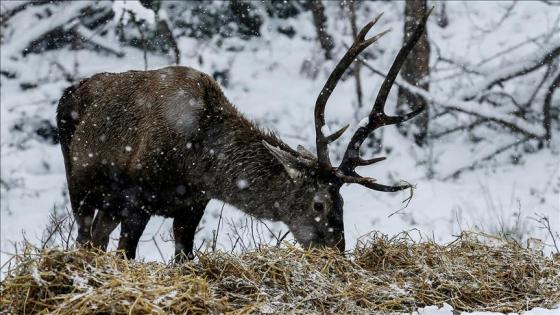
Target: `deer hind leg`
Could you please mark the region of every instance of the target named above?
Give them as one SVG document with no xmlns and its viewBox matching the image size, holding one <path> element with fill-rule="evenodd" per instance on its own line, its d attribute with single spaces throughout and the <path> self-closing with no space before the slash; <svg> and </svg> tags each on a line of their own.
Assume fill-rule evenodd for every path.
<svg viewBox="0 0 560 315">
<path fill-rule="evenodd" d="M 125 254 L 128 259 L 134 259 L 136 254 L 136 250 L 138 245 L 139 240 L 150 218 L 150 214 L 146 212 L 141 210 L 135 211 L 128 211 L 128 215 L 122 220 L 121 227 L 121 233 L 118 248 L 120 250 L 124 250 Z"/>
<path fill-rule="evenodd" d="M 196 231 L 196 229 L 204 213 L 204 211 L 209 201 L 210 200 L 199 196 L 199 198 L 194 198 L 191 204 L 182 209 L 180 209 L 174 218 L 173 225 L 173 230 L 175 242 L 175 262 L 178 263 L 182 262 L 186 259 L 192 260 L 194 257 L 193 250 L 194 238 Z"/>
</svg>

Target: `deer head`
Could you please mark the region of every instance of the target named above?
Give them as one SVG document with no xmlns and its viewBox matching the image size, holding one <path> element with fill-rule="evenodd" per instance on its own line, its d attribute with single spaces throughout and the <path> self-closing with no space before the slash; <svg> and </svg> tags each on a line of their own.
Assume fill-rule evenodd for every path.
<svg viewBox="0 0 560 315">
<path fill-rule="evenodd" d="M 377 183 L 375 179 L 361 176 L 355 171 L 358 166 L 367 166 L 382 161 L 385 157 L 366 159 L 360 157 L 359 149 L 363 142 L 372 132 L 381 127 L 401 123 L 411 119 L 423 111 L 424 107 L 401 116 L 390 116 L 385 113 L 385 105 L 388 95 L 401 67 L 423 32 L 431 9 L 422 19 L 411 36 L 400 50 L 381 86 L 369 115 L 366 123 L 359 126 L 348 144 L 341 162 L 338 166 L 333 166 L 329 157 L 328 145 L 339 138 L 347 129 L 348 125 L 330 135 L 324 135 L 325 118 L 324 112 L 327 101 L 344 72 L 361 52 L 389 31 L 384 31 L 368 39 L 364 37 L 380 18 L 381 14 L 362 28 L 351 46 L 332 72 L 317 98 L 314 111 L 316 138 L 317 157 L 303 147 L 298 147 L 297 153 L 287 151 L 264 142 L 264 144 L 274 157 L 279 160 L 293 181 L 300 188 L 292 189 L 298 193 L 290 199 L 291 205 L 282 205 L 292 208 L 288 218 L 282 219 L 289 227 L 295 237 L 304 247 L 313 246 L 337 247 L 343 251 L 345 245 L 343 219 L 343 200 L 339 190 L 343 184 L 359 184 L 375 191 L 394 192 L 413 188 L 410 184 L 391 186 Z"/>
</svg>

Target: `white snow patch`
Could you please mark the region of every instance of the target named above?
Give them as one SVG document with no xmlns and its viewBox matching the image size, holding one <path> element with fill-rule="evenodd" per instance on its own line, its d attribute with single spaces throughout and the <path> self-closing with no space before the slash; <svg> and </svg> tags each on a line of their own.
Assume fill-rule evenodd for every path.
<svg viewBox="0 0 560 315">
<path fill-rule="evenodd" d="M 361 119 L 359 123 L 358 124 L 358 128 L 363 127 L 365 127 L 369 122 L 369 117 L 364 117 L 366 118 Z"/>
<path fill-rule="evenodd" d="M 331 131 L 327 124 L 326 124 L 321 127 L 321 132 L 322 132 L 324 136 L 329 136 L 331 133 Z"/>
<path fill-rule="evenodd" d="M 46 281 L 41 278 L 37 265 L 33 264 L 32 263 L 31 270 L 31 275 L 33 279 L 36 283 L 37 285 L 41 286 L 46 284 Z"/>
<path fill-rule="evenodd" d="M 238 180 L 237 180 L 236 184 L 239 189 L 245 189 L 249 187 L 249 184 L 247 180 L 245 179 L 240 179 Z"/>
<path fill-rule="evenodd" d="M 115 12 L 114 19 L 120 19 L 121 15 L 123 16 L 123 23 L 126 24 L 131 17 L 133 13 L 136 19 L 143 20 L 151 24 L 155 24 L 155 12 L 152 10 L 145 7 L 137 0 L 117 0 L 113 2 L 113 11 Z"/>
</svg>

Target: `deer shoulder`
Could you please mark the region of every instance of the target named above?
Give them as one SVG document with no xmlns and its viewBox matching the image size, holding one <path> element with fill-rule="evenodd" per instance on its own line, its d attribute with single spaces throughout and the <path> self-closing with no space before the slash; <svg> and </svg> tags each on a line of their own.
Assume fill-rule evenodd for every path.
<svg viewBox="0 0 560 315">
<path fill-rule="evenodd" d="M 168 67 L 151 71 L 130 71 L 122 73 L 105 73 L 97 74 L 82 82 L 78 88 L 71 95 L 75 104 L 71 114 L 77 124 L 74 137 L 77 141 L 72 142 L 74 157 L 81 160 L 91 158 L 91 154 L 110 156 L 117 160 L 112 163 L 137 164 L 137 160 L 169 148 L 165 148 L 167 139 L 181 139 L 187 142 L 202 132 L 202 124 L 207 125 L 223 119 L 223 114 L 237 112 L 223 94 L 220 87 L 209 75 L 187 67 Z"/>
</svg>

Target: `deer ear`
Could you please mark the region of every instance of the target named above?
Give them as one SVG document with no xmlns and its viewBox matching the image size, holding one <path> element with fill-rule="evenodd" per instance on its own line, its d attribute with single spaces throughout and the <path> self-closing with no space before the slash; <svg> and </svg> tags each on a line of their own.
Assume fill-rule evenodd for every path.
<svg viewBox="0 0 560 315">
<path fill-rule="evenodd" d="M 309 160 L 317 160 L 317 159 L 314 154 L 307 149 L 303 146 L 302 145 L 298 145 L 297 148 L 297 152 L 303 157 Z"/>
<path fill-rule="evenodd" d="M 300 168 L 300 163 L 298 158 L 287 152 L 277 147 L 270 144 L 264 140 L 262 140 L 263 145 L 267 148 L 272 155 L 283 165 L 288 174 L 292 179 L 300 178 L 304 175 Z"/>
</svg>

